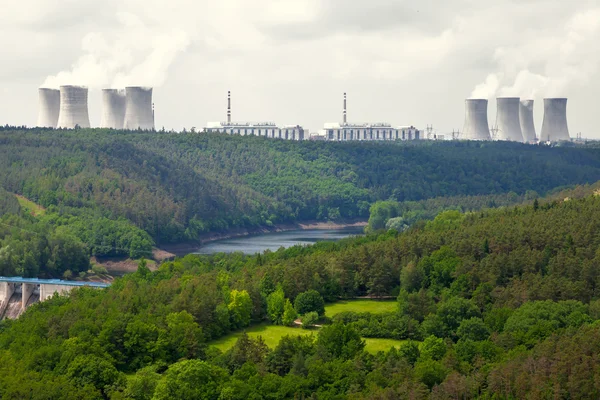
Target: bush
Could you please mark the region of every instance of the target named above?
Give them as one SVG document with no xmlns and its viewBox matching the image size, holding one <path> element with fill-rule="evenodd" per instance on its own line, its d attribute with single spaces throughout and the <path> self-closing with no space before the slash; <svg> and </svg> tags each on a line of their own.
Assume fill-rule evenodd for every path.
<svg viewBox="0 0 600 400">
<path fill-rule="evenodd" d="M 319 318 L 319 316 L 315 311 L 307 313 L 302 317 L 302 328 L 305 329 L 309 329 L 313 327 L 317 322 Z"/>
<path fill-rule="evenodd" d="M 297 313 L 301 315 L 305 314 L 309 312 L 317 312 L 318 315 L 322 315 L 325 313 L 324 306 L 324 302 L 323 298 L 316 290 L 310 290 L 305 292 L 301 293 L 296 297 L 294 305 Z"/>
</svg>

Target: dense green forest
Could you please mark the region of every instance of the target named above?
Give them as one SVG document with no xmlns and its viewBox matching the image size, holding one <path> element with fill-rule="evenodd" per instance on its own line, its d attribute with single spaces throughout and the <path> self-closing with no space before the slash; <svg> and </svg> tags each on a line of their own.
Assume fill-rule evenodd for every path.
<svg viewBox="0 0 600 400">
<path fill-rule="evenodd" d="M 413 399 L 488 398 L 599 398 L 597 358 L 600 350 L 600 197 L 591 196 L 558 200 L 535 200 L 529 205 L 465 213 L 447 210 L 430 221 L 419 221 L 402 233 L 391 230 L 385 233 L 250 256 L 241 255 L 189 256 L 162 264 L 157 272 L 150 272 L 142 261 L 136 273 L 119 279 L 107 290 L 81 289 L 33 306 L 20 319 L 0 324 L 0 393 L 4 398 L 263 399 L 294 398 Z M 324 325 L 311 336 L 286 337 L 272 350 L 261 340 L 243 336 L 229 351 L 221 352 L 209 344 L 228 332 L 267 320 L 274 324 L 291 324 L 296 316 L 312 318 L 315 313 Z M 344 312 L 329 320 L 323 316 L 323 303 L 362 295 L 397 296 L 398 311 L 385 314 Z M 371 337 L 406 339 L 400 348 L 372 355 L 364 350 L 364 339 Z"/>
<path fill-rule="evenodd" d="M 88 221 L 105 218 L 112 221 L 123 219 L 114 229 L 123 229 L 123 224 L 128 223 L 147 232 L 156 244 L 194 240 L 204 233 L 242 227 L 268 226 L 284 222 L 349 218 L 368 218 L 370 205 L 379 200 L 403 202 L 454 196 L 500 195 L 513 192 L 522 197 L 529 190 L 542 194 L 559 186 L 588 183 L 600 180 L 600 149 L 535 146 L 507 143 L 448 142 L 380 143 L 348 143 L 296 142 L 213 134 L 154 132 L 126 132 L 96 129 L 53 130 L 0 127 L 0 185 L 8 191 L 23 195 L 63 218 L 78 217 Z M 147 250 L 147 239 L 140 236 L 132 251 Z"/>
</svg>

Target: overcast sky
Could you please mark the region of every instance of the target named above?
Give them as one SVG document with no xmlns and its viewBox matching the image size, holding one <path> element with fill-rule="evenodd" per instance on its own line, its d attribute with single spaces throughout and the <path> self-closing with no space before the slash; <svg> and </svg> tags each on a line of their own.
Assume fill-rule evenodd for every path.
<svg viewBox="0 0 600 400">
<path fill-rule="evenodd" d="M 271 121 L 281 124 L 301 124 L 313 130 L 322 129 L 323 123 L 341 121 L 342 92 L 348 92 L 348 121 L 353 122 L 387 122 L 397 125 L 433 126 L 440 134 L 463 128 L 465 98 L 473 96 L 494 99 L 496 95 L 514 95 L 536 99 L 536 129 L 541 129 L 544 96 L 569 97 L 568 118 L 572 136 L 581 131 L 585 137 L 600 138 L 596 120 L 599 111 L 600 75 L 600 1 L 580 0 L 419 0 L 100 0 L 4 0 L 0 14 L 2 61 L 0 69 L 0 123 L 34 125 L 37 117 L 37 87 L 79 83 L 89 86 L 90 117 L 93 126 L 101 122 L 100 87 L 132 85 L 153 85 L 157 128 L 203 127 L 207 121 L 225 120 L 227 89 L 232 91 L 234 121 Z M 495 101 L 491 101 L 488 109 L 490 124 L 495 120 Z"/>
</svg>

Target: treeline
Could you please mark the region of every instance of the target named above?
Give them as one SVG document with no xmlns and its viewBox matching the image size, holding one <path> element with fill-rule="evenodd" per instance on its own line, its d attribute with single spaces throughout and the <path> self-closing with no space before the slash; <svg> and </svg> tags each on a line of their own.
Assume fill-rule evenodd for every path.
<svg viewBox="0 0 600 400">
<path fill-rule="evenodd" d="M 14 194 L 10 193 L 5 190 L 0 186 L 0 216 L 7 214 L 12 214 L 17 215 L 21 213 L 21 208 L 17 199 Z"/>
<path fill-rule="evenodd" d="M 339 143 L 293 142 L 214 134 L 154 132 L 150 133 L 83 129 L 68 131 L 4 127 L 0 129 L 0 185 L 9 191 L 20 194 L 62 215 L 98 214 L 112 220 L 124 218 L 145 231 L 158 243 L 194 240 L 204 233 L 239 227 L 267 226 L 284 222 L 349 218 L 368 218 L 370 205 L 378 200 L 415 201 L 437 197 L 490 195 L 513 192 L 522 197 L 529 189 L 541 195 L 558 186 L 588 183 L 600 180 L 600 153 L 599 149 L 534 146 L 506 143 L 439 142 L 405 143 Z"/>
<path fill-rule="evenodd" d="M 600 197 L 591 195 L 582 199 L 536 201 L 526 206 L 466 213 L 447 211 L 428 222 L 418 222 L 401 235 L 395 232 L 266 253 L 259 256 L 238 255 L 190 256 L 162 264 L 157 272 L 150 272 L 143 262 L 136 273 L 117 280 L 108 290 L 75 290 L 69 298 L 59 297 L 32 307 L 16 322 L 3 322 L 0 331 L 0 394 L 5 397 L 52 398 L 287 398 L 316 396 L 320 398 L 525 398 L 529 397 L 598 398 L 600 392 L 595 384 L 600 312 L 600 259 L 597 250 L 600 243 Z M 264 342 L 243 336 L 234 347 L 223 354 L 209 344 L 226 333 L 259 322 L 289 324 L 293 314 L 322 316 L 323 302 L 364 295 L 398 295 L 398 312 L 380 315 L 347 313 L 338 315 L 312 336 L 283 339 L 275 349 L 268 349 Z M 409 340 L 399 348 L 374 355 L 365 352 L 362 337 L 385 337 Z"/>
</svg>

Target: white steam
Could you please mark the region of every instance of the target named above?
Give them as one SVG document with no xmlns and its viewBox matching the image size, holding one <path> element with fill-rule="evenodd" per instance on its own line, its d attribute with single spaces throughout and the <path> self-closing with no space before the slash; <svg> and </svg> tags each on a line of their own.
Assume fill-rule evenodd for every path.
<svg viewBox="0 0 600 400">
<path fill-rule="evenodd" d="M 135 86 L 161 86 L 165 80 L 169 69 L 179 53 L 185 51 L 192 41 L 189 33 L 175 26 L 158 26 L 144 23 L 138 16 L 130 13 L 120 12 L 117 16 L 120 28 L 110 34 L 95 32 L 85 35 L 82 40 L 82 47 L 83 53 L 70 69 L 46 78 L 42 86 L 56 88 L 61 85 L 83 85 L 91 88 Z"/>
<path fill-rule="evenodd" d="M 573 85 L 584 85 L 589 81 L 600 65 L 600 48 L 597 44 L 600 40 L 600 8 L 593 8 L 575 14 L 550 38 L 523 38 L 523 42 L 516 46 L 495 49 L 494 60 L 498 66 L 498 72 L 488 75 L 483 83 L 477 85 L 471 94 L 471 98 L 485 98 L 490 99 L 496 96 L 517 96 L 523 98 L 533 98 L 537 96 L 552 97 L 562 97 L 567 89 Z"/>
</svg>

